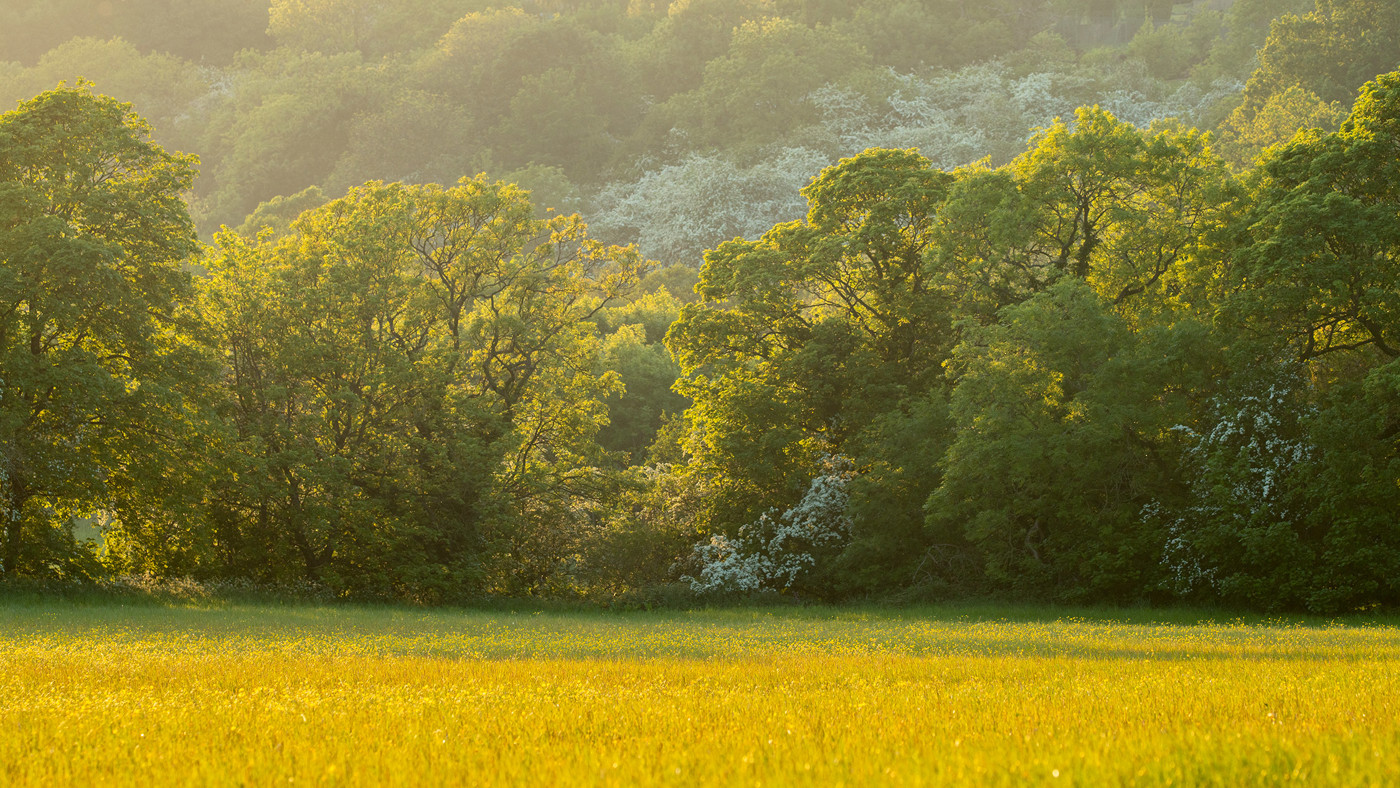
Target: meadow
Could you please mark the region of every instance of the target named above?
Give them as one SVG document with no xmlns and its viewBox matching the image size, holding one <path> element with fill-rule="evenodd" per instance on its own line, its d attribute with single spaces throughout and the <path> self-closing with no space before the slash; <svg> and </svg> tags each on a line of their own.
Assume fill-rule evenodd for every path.
<svg viewBox="0 0 1400 788">
<path fill-rule="evenodd" d="M 618 613 L 436 610 L 344 606 L 178 605 L 0 600 L 0 785 L 188 785 L 1116 785 L 1400 784 L 1400 630 L 1388 619 L 1252 620 L 1145 611 L 1115 613 L 973 608 L 939 609 L 789 608 Z"/>
</svg>

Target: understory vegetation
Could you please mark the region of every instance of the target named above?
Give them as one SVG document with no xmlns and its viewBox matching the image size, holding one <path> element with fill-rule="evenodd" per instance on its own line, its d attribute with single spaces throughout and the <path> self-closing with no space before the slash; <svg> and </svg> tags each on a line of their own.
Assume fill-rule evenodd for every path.
<svg viewBox="0 0 1400 788">
<path fill-rule="evenodd" d="M 0 576 L 8 581 L 89 583 L 119 577 L 300 588 L 331 598 L 462 602 L 486 598 L 577 599 L 632 605 L 760 596 L 808 600 L 997 598 L 1065 603 L 1192 604 L 1332 613 L 1400 604 L 1400 39 L 1400 8 L 1378 0 L 1207 3 L 686 1 L 467 3 L 445 0 L 189 3 L 211 25 L 178 46 L 149 1 L 103 5 L 76 39 L 52 11 L 91 5 L 76 0 L 0 10 L 0 91 L 27 98 L 0 118 Z M 105 80 L 51 88 L 80 67 Z"/>
</svg>

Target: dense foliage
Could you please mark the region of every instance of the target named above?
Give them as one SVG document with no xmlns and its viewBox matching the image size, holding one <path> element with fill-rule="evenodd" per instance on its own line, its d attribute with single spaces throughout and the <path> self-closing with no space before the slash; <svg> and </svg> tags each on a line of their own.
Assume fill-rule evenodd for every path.
<svg viewBox="0 0 1400 788">
<path fill-rule="evenodd" d="M 891 19 L 923 20 L 923 5 L 726 2 L 565 4 L 553 9 L 403 2 L 401 12 L 451 28 L 439 38 L 371 2 L 273 3 L 269 35 L 280 44 L 208 66 L 225 99 L 195 101 L 228 145 L 195 181 L 195 159 L 163 151 L 131 109 L 82 85 L 51 90 L 0 117 L 0 559 L 5 576 L 123 573 L 315 583 L 338 594 L 445 600 L 488 594 L 660 598 L 670 594 L 792 593 L 807 597 L 1000 595 L 1079 602 L 1200 601 L 1327 611 L 1400 602 L 1400 214 L 1400 73 L 1392 70 L 1400 19 L 1374 1 L 1326 2 L 1276 21 L 1242 93 L 1228 87 L 1240 36 L 1194 36 L 1219 13 L 1203 11 L 1157 28 L 1151 18 L 1113 49 L 1076 53 L 1047 9 L 997 16 L 995 3 L 962 12 L 937 65 L 892 38 Z M 593 211 L 602 241 L 576 216 L 542 209 L 523 188 L 461 170 L 499 156 L 514 179 Z M 1155 98 L 1102 92 L 1108 54 L 1155 70 Z M 201 247 L 181 194 L 197 212 L 243 222 Z M 1227 17 L 1238 32 L 1262 27 L 1260 3 L 1237 2 Z M 701 269 L 644 262 L 652 248 L 672 263 L 708 245 Z M 330 122 L 346 137 L 330 145 L 296 131 Z M 115 52 L 130 44 L 82 39 L 71 45 Z"/>
<path fill-rule="evenodd" d="M 1303 8 L 1303 0 L 1240 0 L 1234 4 L 1198 2 L 1173 16 L 1173 2 L 1129 0 L 859 0 L 181 0 L 13 0 L 0 9 L 0 101 L 24 100 L 64 79 L 93 78 L 100 92 L 127 101 L 152 122 L 163 145 L 201 157 L 191 211 L 206 241 L 223 225 L 236 226 L 261 203 L 318 186 L 328 200 L 367 180 L 448 184 L 480 172 L 530 188 L 542 202 L 568 212 L 579 210 L 610 243 L 640 242 L 647 257 L 697 267 L 703 251 L 739 234 L 752 239 L 777 222 L 802 215 L 795 191 L 824 167 L 869 147 L 918 147 L 940 167 L 953 168 L 991 155 L 999 165 L 1019 154 L 1030 131 L 1094 103 L 1139 126 L 1168 115 L 1207 129 L 1232 109 L 1273 16 Z M 1304 84 L 1326 107 L 1392 64 L 1339 66 L 1356 58 L 1330 31 L 1371 23 L 1378 12 L 1346 10 L 1375 0 L 1350 0 L 1330 27 L 1292 47 L 1318 53 L 1322 66 L 1282 54 L 1268 58 L 1283 73 L 1251 85 L 1247 107 L 1268 102 L 1276 85 L 1333 74 L 1328 85 Z M 1272 107 L 1242 133 L 1241 156 L 1292 135 Z M 1367 52 L 1388 53 L 1383 35 L 1346 39 Z"/>
</svg>

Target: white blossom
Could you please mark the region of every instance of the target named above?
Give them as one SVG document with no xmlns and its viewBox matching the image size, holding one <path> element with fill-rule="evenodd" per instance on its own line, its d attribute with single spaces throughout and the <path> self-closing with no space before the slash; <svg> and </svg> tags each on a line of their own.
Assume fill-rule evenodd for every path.
<svg viewBox="0 0 1400 788">
<path fill-rule="evenodd" d="M 1292 522 L 1298 516 L 1288 506 L 1286 483 L 1294 468 L 1314 458 L 1314 446 L 1304 437 L 1293 437 L 1299 423 L 1313 413 L 1313 407 L 1296 405 L 1296 389 L 1302 383 L 1292 370 L 1281 370 L 1274 380 L 1255 390 L 1211 399 L 1215 418 L 1203 434 L 1181 424 L 1174 428 L 1192 442 L 1183 455 L 1193 471 L 1190 502 L 1184 510 L 1168 516 L 1156 500 L 1143 509 L 1143 517 L 1166 520 L 1167 535 L 1162 562 L 1170 571 L 1176 590 L 1183 593 L 1199 587 L 1217 587 L 1218 573 L 1214 560 L 1199 546 L 1197 536 L 1204 531 L 1238 532 L 1252 521 Z"/>
<path fill-rule="evenodd" d="M 796 505 L 780 514 L 775 509 L 763 514 L 755 522 L 742 526 L 736 538 L 715 535 L 694 549 L 701 566 L 699 578 L 686 577 L 695 592 L 778 590 L 790 588 L 818 562 L 814 552 L 830 554 L 849 543 L 851 522 L 846 512 L 849 501 L 847 486 L 854 473 L 853 463 L 847 457 L 828 455 L 823 458 L 823 472 L 812 480 L 804 496 Z"/>
<path fill-rule="evenodd" d="M 643 253 L 653 259 L 698 265 L 702 252 L 736 236 L 755 240 L 775 224 L 804 216 L 807 205 L 799 190 L 832 161 L 825 155 L 805 148 L 783 148 L 759 163 L 743 168 L 722 155 L 693 155 L 680 162 L 648 172 L 635 182 L 610 184 L 595 198 L 599 209 L 590 216 L 590 229 L 602 236 L 637 242 Z"/>
</svg>

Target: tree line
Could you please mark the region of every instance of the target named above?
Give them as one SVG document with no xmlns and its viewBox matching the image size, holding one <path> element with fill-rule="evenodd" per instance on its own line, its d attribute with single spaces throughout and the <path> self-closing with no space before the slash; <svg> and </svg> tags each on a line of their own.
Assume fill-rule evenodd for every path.
<svg viewBox="0 0 1400 788">
<path fill-rule="evenodd" d="M 1400 31 L 1400 14 L 1355 0 L 1277 19 L 1235 109 L 1213 134 L 1121 103 L 1083 107 L 1035 132 L 1018 152 L 959 166 L 936 154 L 949 136 L 891 124 L 838 85 L 813 100 L 836 109 L 851 144 L 875 143 L 805 179 L 738 167 L 719 153 L 665 168 L 617 205 L 659 211 L 652 229 L 680 226 L 692 204 L 717 213 L 779 193 L 790 216 L 707 250 L 697 276 L 591 234 L 579 217 L 547 210 L 522 187 L 479 174 L 444 185 L 371 180 L 330 201 L 318 191 L 274 199 L 204 244 L 190 214 L 198 161 L 163 149 L 134 109 L 83 84 L 46 92 L 0 117 L 0 560 L 5 577 L 97 578 L 120 574 L 311 583 L 342 596 L 448 601 L 495 596 L 566 596 L 639 601 L 770 593 L 821 599 L 1000 596 L 1073 602 L 1191 602 L 1330 611 L 1396 602 L 1397 388 L 1395 384 L 1400 96 L 1386 37 Z M 995 67 L 910 78 L 888 106 L 934 130 L 946 123 L 939 95 L 987 80 L 1033 96 L 1042 82 Z M 821 158 L 791 147 L 783 156 L 821 168 Z M 680 182 L 703 182 L 714 194 L 685 196 Z"/>
<path fill-rule="evenodd" d="M 935 596 L 994 593 L 1072 601 L 1187 600 L 1331 610 L 1396 600 L 1400 458 L 1400 192 L 1400 71 L 1368 82 L 1338 132 L 1304 131 L 1244 172 L 1232 172 L 1200 132 L 1168 123 L 1143 131 L 1095 107 L 1040 132 L 1011 164 L 939 170 L 914 150 L 873 149 L 828 168 L 803 190 L 808 216 L 708 251 L 693 304 L 637 290 L 647 266 L 635 249 L 596 243 L 576 217 L 539 218 L 520 188 L 475 177 L 450 187 L 368 183 L 298 217 L 285 233 L 223 234 L 201 248 L 180 196 L 193 178 L 190 158 L 162 151 L 130 108 L 81 87 L 50 90 L 0 118 L 0 316 L 0 507 L 5 575 L 141 572 L 164 576 L 306 579 L 343 593 L 446 599 L 488 594 L 624 594 L 671 586 L 699 593 L 769 591 L 823 598 L 896 593 Z M 664 330 L 685 400 L 654 432 L 604 437 L 625 384 L 666 378 L 666 359 L 647 354 L 647 336 Z M 97 522 L 101 546 L 74 535 L 82 522 Z"/>
</svg>

